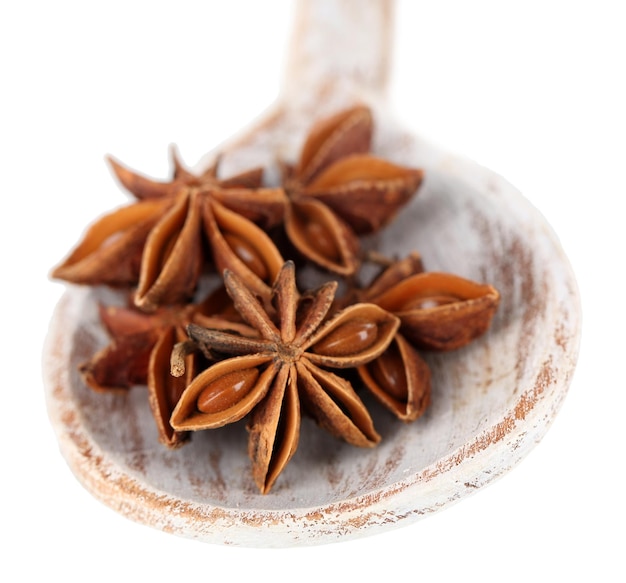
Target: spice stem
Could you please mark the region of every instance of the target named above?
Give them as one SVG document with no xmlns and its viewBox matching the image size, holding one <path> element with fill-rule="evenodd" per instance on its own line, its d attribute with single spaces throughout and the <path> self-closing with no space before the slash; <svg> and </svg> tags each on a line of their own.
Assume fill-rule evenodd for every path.
<svg viewBox="0 0 626 583">
<path fill-rule="evenodd" d="M 375 250 L 369 250 L 364 253 L 364 260 L 375 264 L 384 267 L 389 267 L 397 261 Z"/>
<path fill-rule="evenodd" d="M 194 341 L 187 340 L 178 343 L 174 345 L 170 358 L 170 371 L 173 377 L 182 377 L 185 373 L 185 358 L 190 354 L 197 350 L 197 345 Z"/>
</svg>

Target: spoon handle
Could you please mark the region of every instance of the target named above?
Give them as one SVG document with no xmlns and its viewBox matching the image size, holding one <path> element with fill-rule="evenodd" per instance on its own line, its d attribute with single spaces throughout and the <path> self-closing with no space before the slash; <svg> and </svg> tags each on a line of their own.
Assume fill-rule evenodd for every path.
<svg viewBox="0 0 626 583">
<path fill-rule="evenodd" d="M 348 98 L 366 95 L 371 99 L 384 100 L 388 83 L 391 55 L 393 0 L 296 0 L 295 17 L 282 90 L 282 94 L 292 103 L 319 98 L 338 93 Z"/>
</svg>

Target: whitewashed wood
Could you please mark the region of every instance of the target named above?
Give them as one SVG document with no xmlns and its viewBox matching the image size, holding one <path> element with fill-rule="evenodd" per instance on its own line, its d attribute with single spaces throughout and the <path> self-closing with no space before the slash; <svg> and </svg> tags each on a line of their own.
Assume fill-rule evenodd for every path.
<svg viewBox="0 0 626 583">
<path fill-rule="evenodd" d="M 574 275 L 554 233 L 539 214 L 512 185 L 491 171 L 440 150 L 407 132 L 388 115 L 384 100 L 389 43 L 390 3 L 382 1 L 327 0 L 300 2 L 282 99 L 260 121 L 226 145 L 225 174 L 257 164 L 276 165 L 277 158 L 293 159 L 312 120 L 358 101 L 366 101 L 374 110 L 376 126 L 375 152 L 396 162 L 424 168 L 427 177 L 419 195 L 395 224 L 365 244 L 378 244 L 390 255 L 420 250 L 428 269 L 446 270 L 497 286 L 503 299 L 489 334 L 454 354 L 425 355 L 433 369 L 433 404 L 423 418 L 410 425 L 402 424 L 366 397 L 383 442 L 372 451 L 341 444 L 305 419 L 299 449 L 269 495 L 259 496 L 250 474 L 246 448 L 247 433 L 241 424 L 195 435 L 191 443 L 177 451 L 167 451 L 158 442 L 144 387 L 132 390 L 128 397 L 95 394 L 83 385 L 75 367 L 108 341 L 97 320 L 96 301 L 118 299 L 111 291 L 70 286 L 54 314 L 45 351 L 45 383 L 49 413 L 63 453 L 72 471 L 93 495 L 129 518 L 177 534 L 209 542 L 247 546 L 286 546 L 319 544 L 356 537 L 411 523 L 466 497 L 514 467 L 543 437 L 565 397 L 577 358 L 580 334 L 580 303 Z M 341 35 L 341 42 L 355 44 L 354 58 L 333 51 L 334 35 Z"/>
</svg>

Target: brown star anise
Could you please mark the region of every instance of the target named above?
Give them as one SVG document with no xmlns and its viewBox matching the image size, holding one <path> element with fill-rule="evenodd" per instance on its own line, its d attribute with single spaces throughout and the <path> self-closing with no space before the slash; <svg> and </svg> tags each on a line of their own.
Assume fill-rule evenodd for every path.
<svg viewBox="0 0 626 583">
<path fill-rule="evenodd" d="M 216 428 L 239 420 L 251 413 L 249 424 L 249 452 L 254 480 L 262 493 L 268 492 L 296 450 L 299 437 L 301 406 L 323 427 L 333 434 L 356 446 L 371 447 L 380 440 L 367 410 L 347 380 L 327 370 L 358 367 L 376 358 L 387 348 L 398 328 L 398 319 L 375 305 L 363 303 L 352 305 L 326 320 L 338 283 L 328 282 L 312 293 L 301 297 L 296 288 L 294 263 L 288 260 L 281 269 L 273 286 L 272 305 L 274 313 L 269 313 L 238 276 L 226 270 L 223 282 L 243 320 L 257 332 L 255 337 L 193 325 L 188 326 L 189 338 L 211 356 L 219 353 L 231 357 L 218 362 L 196 376 L 183 393 L 171 417 L 171 424 L 178 432 Z"/>
<path fill-rule="evenodd" d="M 437 351 L 448 351 L 461 348 L 488 330 L 500 299 L 499 292 L 490 284 L 483 284 L 449 273 L 425 271 L 408 276 L 385 289 L 372 293 L 371 289 L 364 295 L 367 300 L 393 313 L 400 318 L 401 324 L 400 331 L 418 348 Z"/>
<path fill-rule="evenodd" d="M 246 420 L 253 482 L 263 495 L 270 491 L 298 448 L 302 426 L 311 421 L 351 445 L 373 448 L 381 439 L 365 404 L 354 388 L 366 390 L 403 422 L 419 419 L 431 403 L 431 372 L 424 351 L 451 351 L 464 346 L 489 330 L 501 296 L 493 287 L 447 273 L 427 272 L 417 251 L 399 260 L 386 258 L 377 248 L 361 248 L 360 238 L 386 227 L 419 190 L 424 172 L 376 157 L 371 152 L 374 130 L 371 109 L 359 104 L 313 124 L 293 164 L 284 164 L 280 188 L 263 188 L 261 167 L 226 179 L 218 176 L 219 158 L 201 174 L 190 171 L 171 148 L 172 176 L 158 182 L 107 158 L 118 183 L 134 197 L 133 202 L 96 219 L 64 261 L 51 272 L 53 277 L 73 283 L 119 287 L 128 303 L 123 307 L 99 305 L 101 321 L 111 340 L 78 369 L 86 385 L 98 392 L 127 393 L 133 387 L 144 384 L 160 441 L 168 448 L 178 448 L 196 432 Z M 292 256 L 307 266 L 306 278 L 334 276 L 315 289 L 299 293 Z M 218 287 L 202 301 L 197 300 L 214 279 Z M 365 275 L 373 265 L 383 266 L 374 279 Z"/>
<path fill-rule="evenodd" d="M 86 384 L 94 390 L 100 392 L 125 392 L 136 385 L 147 385 L 150 406 L 158 429 L 160 441 L 171 449 L 182 444 L 188 435 L 184 432 L 175 432 L 168 422 L 182 392 L 199 370 L 201 355 L 190 353 L 183 355 L 186 370 L 184 376 L 177 378 L 170 375 L 170 355 L 175 345 L 186 339 L 185 327 L 192 322 L 210 323 L 214 326 L 223 325 L 226 329 L 237 325 L 218 318 L 206 316 L 227 308 L 217 291 L 201 303 L 162 307 L 152 313 L 144 313 L 134 307 L 99 306 L 100 319 L 111 338 L 111 342 L 88 361 L 80 365 L 79 370 Z"/>
<path fill-rule="evenodd" d="M 290 240 L 303 256 L 324 268 L 342 275 L 352 275 L 358 268 L 359 235 L 374 232 L 391 221 L 401 207 L 407 203 L 417 190 L 423 179 L 423 171 L 399 166 L 368 154 L 371 144 L 373 125 L 371 113 L 367 107 L 358 106 L 337 114 L 314 125 L 305 142 L 298 163 L 293 167 L 285 167 L 284 185 L 290 201 L 285 220 L 285 229 Z"/>
<path fill-rule="evenodd" d="M 499 293 L 492 286 L 471 281 L 452 274 L 435 272 L 424 272 L 420 254 L 413 253 L 404 259 L 393 264 L 388 268 L 364 290 L 356 295 L 362 301 L 371 302 L 393 313 L 400 318 L 401 326 L 389 348 L 378 358 L 360 367 L 358 371 L 363 382 L 380 401 L 402 420 L 413 421 L 422 415 L 430 403 L 431 377 L 428 366 L 416 349 L 448 351 L 460 348 L 484 333 L 489 328 L 499 301 Z"/>
<path fill-rule="evenodd" d="M 199 177 L 185 170 L 174 153 L 174 178 L 169 182 L 160 182 L 149 179 L 127 169 L 111 158 L 110 162 L 119 181 L 139 201 L 105 215 L 92 225 L 76 248 L 52 273 L 54 277 L 75 283 L 120 286 L 137 285 L 134 303 L 145 310 L 152 310 L 161 305 L 178 303 L 188 300 L 194 292 L 202 269 L 206 263 L 203 235 L 209 245 L 216 268 L 220 271 L 226 267 L 240 274 L 255 291 L 261 295 L 269 293 L 270 285 L 284 260 L 264 230 L 282 221 L 287 200 L 282 189 L 258 188 L 262 171 L 254 170 L 225 180 L 217 179 L 217 163 Z"/>
</svg>

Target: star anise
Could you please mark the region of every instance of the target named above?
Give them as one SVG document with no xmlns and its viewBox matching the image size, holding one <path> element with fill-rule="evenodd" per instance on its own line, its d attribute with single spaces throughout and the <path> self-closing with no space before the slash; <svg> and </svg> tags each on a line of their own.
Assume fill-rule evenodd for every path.
<svg viewBox="0 0 626 583">
<path fill-rule="evenodd" d="M 363 303 L 352 305 L 326 320 L 334 298 L 337 282 L 328 282 L 304 298 L 296 290 L 294 263 L 288 260 L 281 269 L 273 287 L 271 314 L 235 273 L 225 271 L 224 283 L 243 320 L 257 332 L 255 337 L 192 325 L 188 326 L 189 338 L 208 354 L 221 353 L 229 358 L 216 363 L 197 376 L 185 390 L 171 417 L 171 425 L 179 431 L 210 429 L 237 421 L 249 414 L 249 452 L 254 480 L 262 493 L 268 492 L 296 450 L 299 438 L 301 406 L 323 427 L 333 434 L 356 446 L 371 447 L 380 440 L 367 410 L 348 381 L 326 369 L 341 369 L 357 367 L 376 358 L 387 348 L 398 328 L 398 319 L 375 305 Z"/>
<path fill-rule="evenodd" d="M 185 374 L 178 379 L 170 374 L 170 356 L 174 346 L 186 339 L 185 327 L 193 321 L 216 327 L 220 325 L 228 329 L 239 326 L 217 316 L 224 309 L 228 315 L 228 307 L 221 297 L 218 290 L 201 303 L 162 307 L 152 313 L 145 313 L 134 307 L 99 306 L 100 319 L 111 338 L 111 342 L 88 361 L 80 365 L 79 370 L 86 384 L 94 390 L 100 392 L 125 392 L 137 385 L 147 385 L 149 401 L 159 434 L 160 441 L 171 449 L 182 444 L 188 433 L 174 431 L 168 420 L 182 392 L 199 370 L 201 355 L 190 352 L 181 356 L 185 361 Z"/>
<path fill-rule="evenodd" d="M 371 288 L 364 296 L 367 300 L 393 313 L 400 318 L 401 324 L 400 330 L 417 348 L 438 351 L 451 351 L 462 347 L 483 334 L 488 330 L 499 303 L 500 294 L 492 285 L 479 283 L 450 273 L 423 271 L 406 277 L 382 290 L 379 285 L 374 293 Z"/>
<path fill-rule="evenodd" d="M 122 287 L 130 299 L 127 307 L 99 306 L 101 321 L 112 340 L 79 369 L 86 384 L 98 392 L 126 392 L 136 385 L 145 385 L 161 443 L 173 449 L 182 445 L 194 431 L 216 428 L 246 419 L 253 480 L 261 493 L 268 493 L 295 453 L 299 443 L 302 418 L 308 416 L 333 435 L 358 447 L 373 447 L 381 440 L 370 414 L 349 379 L 358 379 L 380 402 L 406 423 L 422 417 L 431 401 L 431 372 L 422 351 L 446 351 L 459 349 L 489 330 L 500 296 L 494 287 L 447 273 L 425 271 L 418 252 L 393 262 L 374 249 L 361 251 L 359 238 L 385 227 L 419 190 L 424 172 L 372 156 L 373 118 L 368 107 L 359 105 L 313 124 L 294 165 L 284 165 L 281 188 L 262 187 L 263 169 L 254 169 L 225 180 L 218 176 L 219 160 L 199 175 L 187 169 L 172 148 L 172 179 L 161 182 L 136 173 L 109 157 L 109 162 L 118 181 L 136 200 L 95 220 L 73 251 L 52 273 L 53 277 L 80 284 Z M 302 294 L 297 289 L 294 262 L 282 258 L 294 250 L 309 263 L 342 277 L 344 293 L 337 296 L 338 282 L 332 280 Z M 200 277 L 208 269 L 221 276 L 221 287 L 198 304 Z M 359 270 L 366 261 L 387 267 L 364 288 Z"/>
<path fill-rule="evenodd" d="M 360 367 L 358 371 L 362 380 L 375 396 L 399 418 L 405 421 L 413 421 L 422 415 L 430 403 L 431 377 L 428 365 L 420 355 L 418 349 L 448 351 L 461 348 L 488 330 L 499 302 L 499 293 L 492 286 L 471 281 L 452 274 L 433 272 L 424 272 L 420 254 L 414 253 L 404 259 L 393 264 L 387 269 L 364 290 L 356 295 L 360 300 L 371 302 L 393 313 L 400 318 L 401 326 L 389 348 L 378 358 Z"/>
<path fill-rule="evenodd" d="M 373 128 L 371 112 L 367 107 L 357 106 L 337 114 L 314 125 L 305 142 L 297 164 L 293 167 L 285 167 L 284 185 L 290 201 L 285 220 L 286 233 L 293 244 L 305 257 L 326 269 L 342 275 L 352 275 L 358 267 L 359 235 L 373 232 L 388 224 L 402 206 L 408 202 L 422 182 L 423 174 L 421 170 L 402 167 L 369 154 Z"/>
<path fill-rule="evenodd" d="M 53 271 L 51 276 L 75 283 L 120 286 L 137 285 L 134 303 L 146 311 L 164 304 L 174 304 L 188 300 L 194 293 L 202 268 L 208 262 L 203 248 L 207 241 L 216 267 L 219 271 L 227 268 L 239 273 L 258 294 L 267 294 L 283 259 L 265 230 L 282 221 L 287 200 L 282 189 L 258 188 L 261 171 L 255 170 L 224 180 L 217 178 L 217 163 L 198 177 L 186 170 L 174 154 L 174 178 L 168 182 L 154 181 L 129 170 L 110 158 L 110 162 L 119 181 L 139 201 L 105 215 L 94 223 L 67 259 Z"/>
</svg>

